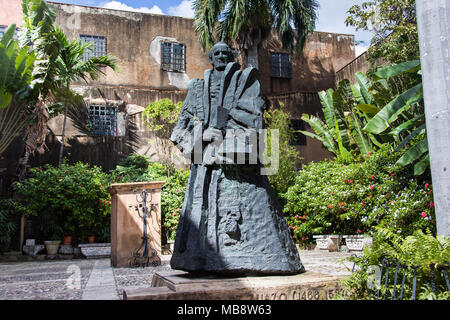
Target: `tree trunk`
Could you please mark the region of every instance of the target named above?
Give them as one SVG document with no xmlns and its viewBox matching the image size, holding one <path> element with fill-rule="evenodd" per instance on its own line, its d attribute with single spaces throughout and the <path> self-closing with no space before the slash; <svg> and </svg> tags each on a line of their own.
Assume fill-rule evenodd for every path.
<svg viewBox="0 0 450 320">
<path fill-rule="evenodd" d="M 64 114 L 64 118 L 62 132 L 62 139 L 59 154 L 58 162 L 58 166 L 59 168 L 62 162 L 64 148 L 65 136 L 66 125 L 67 115 L 67 105 L 65 108 Z"/>
<path fill-rule="evenodd" d="M 448 0 L 417 0 L 416 5 L 421 59 L 423 79 L 426 123 L 430 158 L 430 162 L 433 184 L 433 191 L 436 216 L 437 234 L 450 237 L 449 217 L 450 213 L 450 61 L 448 56 L 450 49 L 450 4 Z"/>
</svg>

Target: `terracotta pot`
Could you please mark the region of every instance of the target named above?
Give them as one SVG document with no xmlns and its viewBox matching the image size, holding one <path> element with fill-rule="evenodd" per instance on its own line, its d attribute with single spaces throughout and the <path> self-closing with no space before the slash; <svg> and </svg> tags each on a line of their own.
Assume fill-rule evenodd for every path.
<svg viewBox="0 0 450 320">
<path fill-rule="evenodd" d="M 94 243 L 95 240 L 95 236 L 88 236 L 88 242 L 90 243 Z"/>
<path fill-rule="evenodd" d="M 72 236 L 64 236 L 63 241 L 63 245 L 70 245 L 72 241 Z"/>
</svg>

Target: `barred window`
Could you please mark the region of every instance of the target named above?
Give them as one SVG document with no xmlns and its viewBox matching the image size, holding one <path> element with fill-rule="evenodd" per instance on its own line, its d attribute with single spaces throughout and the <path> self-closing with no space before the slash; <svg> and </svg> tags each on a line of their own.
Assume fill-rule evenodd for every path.
<svg viewBox="0 0 450 320">
<path fill-rule="evenodd" d="M 290 55 L 286 53 L 277 53 L 271 52 L 271 77 L 284 78 L 291 78 L 291 62 Z"/>
<path fill-rule="evenodd" d="M 102 136 L 117 136 L 117 108 L 109 106 L 101 105 L 89 105 L 89 122 L 91 126 L 91 131 L 93 135 Z"/>
<path fill-rule="evenodd" d="M 168 71 L 185 71 L 185 47 L 183 44 L 170 42 L 161 42 L 161 69 Z"/>
<path fill-rule="evenodd" d="M 303 133 L 299 132 L 294 132 L 293 135 L 292 139 L 290 142 L 291 145 L 307 146 L 306 140 L 306 136 Z M 299 131 L 297 130 L 305 131 L 305 123 L 303 120 L 299 119 L 290 119 L 290 129 L 294 131 Z"/>
<path fill-rule="evenodd" d="M 81 35 L 80 36 L 80 40 L 84 43 L 90 43 L 94 44 L 92 45 L 84 51 L 83 57 L 83 61 L 85 62 L 94 57 L 105 56 L 106 54 L 106 38 L 101 36 Z"/>
</svg>

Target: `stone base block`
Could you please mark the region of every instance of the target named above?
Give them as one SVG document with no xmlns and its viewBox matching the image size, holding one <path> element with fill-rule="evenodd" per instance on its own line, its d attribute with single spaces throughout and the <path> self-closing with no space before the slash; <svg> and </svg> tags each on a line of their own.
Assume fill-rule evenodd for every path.
<svg viewBox="0 0 450 320">
<path fill-rule="evenodd" d="M 78 248 L 79 247 L 83 256 L 89 259 L 109 258 L 111 255 L 111 248 L 110 243 L 97 243 L 95 244 L 79 244 Z"/>
<path fill-rule="evenodd" d="M 124 290 L 123 295 L 123 300 L 325 300 L 330 299 L 338 293 L 344 293 L 339 283 L 343 276 L 334 276 L 308 272 L 302 274 L 289 276 L 234 277 L 197 276 L 180 271 L 157 272 L 152 278 L 152 287 Z"/>
</svg>

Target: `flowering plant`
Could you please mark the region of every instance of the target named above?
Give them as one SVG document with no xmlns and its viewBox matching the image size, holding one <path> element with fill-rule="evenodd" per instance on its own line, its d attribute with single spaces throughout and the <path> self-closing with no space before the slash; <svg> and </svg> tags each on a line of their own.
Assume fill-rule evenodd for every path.
<svg viewBox="0 0 450 320">
<path fill-rule="evenodd" d="M 403 235 L 409 235 L 415 230 L 435 229 L 434 206 L 432 198 L 432 189 L 429 174 L 418 177 L 412 176 L 406 168 L 394 165 L 400 155 L 391 151 L 389 147 L 385 147 L 367 156 L 362 161 L 348 164 L 344 164 L 338 161 L 324 161 L 307 165 L 297 173 L 295 182 L 283 196 L 286 202 L 284 208 L 290 228 L 293 232 L 294 238 L 299 242 L 304 243 L 312 241 L 312 236 L 320 234 L 354 234 L 371 233 L 376 225 L 381 225 Z"/>
<path fill-rule="evenodd" d="M 71 165 L 63 163 L 59 167 L 48 166 L 30 169 L 31 177 L 21 182 L 15 183 L 14 187 L 19 197 L 19 207 L 26 215 L 37 218 L 37 223 L 43 236 L 47 238 L 60 239 L 64 235 L 77 235 L 82 238 L 95 234 L 108 219 L 108 215 L 110 211 L 110 196 L 106 189 L 108 182 L 108 176 L 98 167 L 91 167 L 82 163 Z"/>
</svg>

